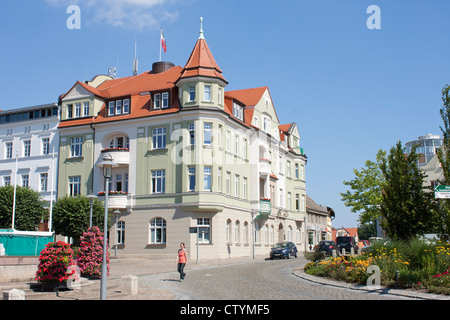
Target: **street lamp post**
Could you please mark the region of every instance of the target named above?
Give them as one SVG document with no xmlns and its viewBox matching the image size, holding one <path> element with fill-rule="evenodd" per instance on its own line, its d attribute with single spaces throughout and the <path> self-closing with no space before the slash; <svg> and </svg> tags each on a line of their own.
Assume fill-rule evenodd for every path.
<svg viewBox="0 0 450 320">
<path fill-rule="evenodd" d="M 95 199 L 97 199 L 97 195 L 96 197 L 92 192 L 87 196 L 85 196 L 89 199 L 90 207 L 90 221 L 89 228 L 92 228 L 93 212 L 93 204 Z"/>
<path fill-rule="evenodd" d="M 106 289 L 107 267 L 107 234 L 108 212 L 108 201 L 109 185 L 109 181 L 112 175 L 112 168 L 118 166 L 117 164 L 112 161 L 112 156 L 107 152 L 103 157 L 103 161 L 96 165 L 103 168 L 103 175 L 105 179 L 105 187 L 104 222 L 103 256 L 101 274 L 101 281 L 100 300 L 106 300 Z"/>
</svg>

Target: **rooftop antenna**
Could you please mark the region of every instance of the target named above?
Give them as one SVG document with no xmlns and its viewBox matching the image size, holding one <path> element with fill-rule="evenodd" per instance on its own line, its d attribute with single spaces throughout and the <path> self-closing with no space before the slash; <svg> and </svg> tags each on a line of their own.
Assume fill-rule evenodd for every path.
<svg viewBox="0 0 450 320">
<path fill-rule="evenodd" d="M 133 74 L 134 76 L 137 75 L 138 69 L 137 51 L 137 46 L 136 37 L 135 39 L 135 56 L 133 60 Z"/>
<path fill-rule="evenodd" d="M 116 78 L 117 71 L 117 67 L 112 67 L 108 68 L 108 76 L 109 76 L 114 79 Z"/>
</svg>

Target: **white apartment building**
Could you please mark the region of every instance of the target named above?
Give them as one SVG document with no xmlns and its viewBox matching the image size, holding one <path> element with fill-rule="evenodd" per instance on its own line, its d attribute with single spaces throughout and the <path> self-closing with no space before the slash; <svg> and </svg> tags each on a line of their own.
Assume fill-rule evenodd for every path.
<svg viewBox="0 0 450 320">
<path fill-rule="evenodd" d="M 44 200 L 48 202 L 56 200 L 57 155 L 59 140 L 58 130 L 59 118 L 59 109 L 56 103 L 48 104 L 30 107 L 0 111 L 0 186 L 15 185 L 31 188 L 39 192 Z"/>
</svg>

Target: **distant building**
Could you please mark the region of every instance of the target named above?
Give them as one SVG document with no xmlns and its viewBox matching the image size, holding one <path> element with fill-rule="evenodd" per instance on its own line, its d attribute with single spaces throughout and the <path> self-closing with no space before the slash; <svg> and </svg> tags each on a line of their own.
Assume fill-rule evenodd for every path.
<svg viewBox="0 0 450 320">
<path fill-rule="evenodd" d="M 342 228 L 334 229 L 333 228 L 332 235 L 332 240 L 335 242 L 337 237 L 346 236 L 350 237 L 354 237 L 356 242 L 360 241 L 359 240 L 358 233 L 358 228 L 348 228 L 340 227 Z"/>
<path fill-rule="evenodd" d="M 58 131 L 59 119 L 59 109 L 56 103 L 48 104 L 23 108 L 0 111 L 0 186 L 15 185 L 31 188 L 39 192 L 44 200 L 49 204 L 56 199 L 57 158 L 59 139 Z M 54 150 L 55 154 L 51 155 Z"/>
<path fill-rule="evenodd" d="M 312 250 L 317 243 L 322 240 L 332 240 L 332 229 L 331 222 L 335 215 L 333 209 L 319 205 L 306 194 L 306 208 L 307 218 L 306 222 L 307 240 L 307 245 L 306 250 Z"/>
<path fill-rule="evenodd" d="M 423 136 L 419 136 L 417 140 L 412 141 L 405 143 L 406 149 L 406 153 L 409 155 L 413 146 L 417 145 L 416 153 L 419 155 L 419 159 L 418 163 L 420 167 L 424 172 L 427 177 L 426 178 L 425 185 L 432 186 L 438 185 L 440 180 L 443 180 L 443 175 L 442 168 L 439 161 L 436 150 L 442 147 L 443 143 L 443 139 L 438 135 L 428 134 Z"/>
</svg>

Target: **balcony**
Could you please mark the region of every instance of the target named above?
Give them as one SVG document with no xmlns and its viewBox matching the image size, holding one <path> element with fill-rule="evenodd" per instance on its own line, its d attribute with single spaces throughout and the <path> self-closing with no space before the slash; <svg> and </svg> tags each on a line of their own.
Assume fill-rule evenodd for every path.
<svg viewBox="0 0 450 320">
<path fill-rule="evenodd" d="M 260 198 L 258 214 L 256 218 L 257 219 L 267 219 L 268 217 L 271 213 L 271 200 L 269 199 L 264 198 Z"/>
<path fill-rule="evenodd" d="M 272 170 L 271 169 L 271 161 L 267 159 L 263 158 L 260 158 L 259 161 L 259 171 L 260 175 L 270 175 Z"/>
<path fill-rule="evenodd" d="M 129 165 L 130 160 L 129 149 L 127 148 L 106 148 L 101 150 L 101 153 L 109 153 L 112 157 L 112 161 L 120 166 L 127 165 Z"/>
<path fill-rule="evenodd" d="M 112 191 L 108 193 L 108 208 L 113 209 L 126 209 L 130 207 L 131 207 L 131 194 L 130 194 L 123 192 Z M 103 192 L 99 192 L 98 195 L 100 201 L 104 201 L 105 194 L 104 190 Z"/>
</svg>

